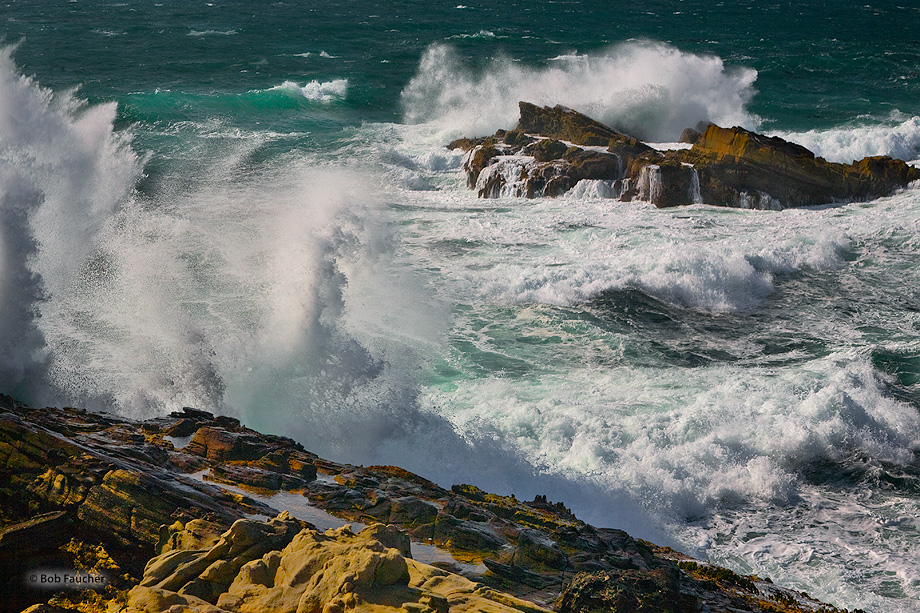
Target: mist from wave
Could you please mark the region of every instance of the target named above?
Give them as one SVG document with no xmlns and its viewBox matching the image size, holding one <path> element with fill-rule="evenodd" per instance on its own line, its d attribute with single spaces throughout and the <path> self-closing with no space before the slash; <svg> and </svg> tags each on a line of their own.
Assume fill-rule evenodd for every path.
<svg viewBox="0 0 920 613">
<path fill-rule="evenodd" d="M 565 105 L 637 137 L 658 142 L 676 141 L 684 129 L 704 122 L 757 128 L 761 120 L 745 110 L 753 95 L 757 72 L 751 68 L 727 67 L 720 58 L 683 52 L 672 46 L 655 42 L 630 42 L 589 54 L 557 57 L 551 64 L 540 67 L 527 66 L 510 58 L 495 59 L 479 69 L 470 66 L 448 45 L 433 45 L 425 53 L 416 74 L 401 94 L 408 123 L 434 123 L 450 133 L 479 135 L 513 127 L 518 118 L 518 102 L 522 100 L 541 105 Z"/>
</svg>

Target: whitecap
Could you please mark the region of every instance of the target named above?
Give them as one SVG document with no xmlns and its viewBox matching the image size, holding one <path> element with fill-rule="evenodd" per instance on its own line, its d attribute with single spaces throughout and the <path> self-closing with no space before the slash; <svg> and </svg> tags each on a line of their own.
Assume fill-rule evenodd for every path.
<svg viewBox="0 0 920 613">
<path fill-rule="evenodd" d="M 209 30 L 199 31 L 192 29 L 188 34 L 188 36 L 198 37 L 203 36 L 230 36 L 238 34 L 238 30 L 232 29 L 223 31 L 215 30 Z"/>
<path fill-rule="evenodd" d="M 337 79 L 330 81 L 322 82 L 314 80 L 302 86 L 292 81 L 286 81 L 280 85 L 271 88 L 267 91 L 282 91 L 291 93 L 312 101 L 329 102 L 343 99 L 347 96 L 348 84 L 348 79 Z"/>
</svg>

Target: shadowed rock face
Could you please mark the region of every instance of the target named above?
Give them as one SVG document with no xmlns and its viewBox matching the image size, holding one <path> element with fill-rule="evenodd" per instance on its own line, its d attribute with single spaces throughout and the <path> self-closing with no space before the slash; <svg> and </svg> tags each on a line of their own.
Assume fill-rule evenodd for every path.
<svg viewBox="0 0 920 613">
<path fill-rule="evenodd" d="M 521 119 L 514 132 L 499 131 L 491 137 L 453 141 L 448 147 L 467 150 L 464 166 L 470 188 L 477 190 L 480 197 L 521 196 L 525 197 L 560 196 L 582 180 L 606 182 L 604 191 L 623 201 L 642 200 L 664 207 L 698 203 L 732 207 L 773 209 L 871 199 L 884 196 L 920 178 L 920 170 L 898 160 L 883 156 L 871 157 L 848 164 L 831 163 L 796 144 L 736 127 L 700 126 L 702 132 L 688 128 L 681 140 L 693 143 L 691 150 L 659 151 L 571 109 L 559 106 L 541 107 L 521 101 Z"/>
<path fill-rule="evenodd" d="M 76 409 L 31 409 L 0 395 L 0 569 L 0 611 L 17 611 L 48 598 L 48 592 L 22 590 L 22 575 L 39 567 L 80 568 L 98 564 L 116 581 L 100 597 L 103 603 L 93 610 L 127 613 L 142 611 L 301 611 L 343 613 L 348 610 L 445 613 L 448 607 L 461 611 L 539 611 L 552 605 L 569 583 L 568 611 L 589 611 L 598 601 L 609 610 L 629 610 L 633 606 L 655 606 L 663 600 L 701 605 L 711 610 L 799 611 L 787 602 L 819 603 L 755 578 L 740 577 L 724 569 L 696 564 L 678 552 L 637 540 L 620 530 L 596 528 L 579 520 L 562 504 L 538 495 L 532 502 L 488 493 L 472 485 L 455 485 L 448 489 L 398 467 L 344 465 L 319 458 L 289 438 L 260 434 L 235 419 L 189 409 L 142 423 Z M 328 512 L 333 520 L 371 526 L 357 535 L 348 530 L 319 531 L 269 505 L 282 490 L 288 502 L 299 496 L 312 513 Z M 438 552 L 429 567 L 411 559 L 411 546 Z M 601 585 L 607 590 L 597 595 L 588 588 Z M 605 579 L 578 579 L 602 572 Z M 255 522 L 253 515 L 275 519 Z"/>
</svg>

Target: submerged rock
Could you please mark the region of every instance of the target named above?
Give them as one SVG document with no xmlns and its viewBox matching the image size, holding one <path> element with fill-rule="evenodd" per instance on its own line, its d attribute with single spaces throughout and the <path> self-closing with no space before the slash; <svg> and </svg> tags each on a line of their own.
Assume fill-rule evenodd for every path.
<svg viewBox="0 0 920 613">
<path fill-rule="evenodd" d="M 469 188 L 476 189 L 480 198 L 561 196 L 583 181 L 605 181 L 603 189 L 594 190 L 597 194 L 625 201 L 644 200 L 663 208 L 698 203 L 732 207 L 774 209 L 879 198 L 920 179 L 920 170 L 901 161 L 880 155 L 846 164 L 828 162 L 805 148 L 776 137 L 769 137 L 737 127 L 724 128 L 711 124 L 686 129 L 680 141 L 693 144 L 690 149 L 659 151 L 573 110 L 562 106 L 544 107 L 520 101 L 520 123 L 512 132 L 500 130 L 492 137 L 456 140 L 447 146 L 467 150 L 464 164 Z"/>
</svg>

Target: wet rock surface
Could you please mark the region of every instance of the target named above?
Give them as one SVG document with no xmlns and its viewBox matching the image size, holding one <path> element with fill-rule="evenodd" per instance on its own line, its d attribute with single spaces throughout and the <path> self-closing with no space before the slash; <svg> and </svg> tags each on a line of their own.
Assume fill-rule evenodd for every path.
<svg viewBox="0 0 920 613">
<path fill-rule="evenodd" d="M 422 612 L 451 609 L 486 611 L 533 610 L 557 606 L 566 611 L 638 611 L 664 600 L 684 606 L 672 610 L 812 611 L 823 605 L 792 591 L 690 560 L 677 552 L 635 539 L 621 530 L 596 528 L 577 519 L 563 504 L 538 496 L 533 502 L 488 493 L 470 484 L 446 488 L 395 466 L 356 466 L 323 460 L 288 438 L 260 434 L 229 418 L 191 409 L 143 422 L 73 409 L 31 409 L 0 395 L 0 521 L 0 566 L 11 569 L 0 586 L 1 610 L 17 611 L 50 598 L 48 592 L 22 589 L 24 573 L 46 564 L 104 570 L 111 579 L 105 591 L 84 597 L 78 604 L 88 611 L 90 601 L 109 611 L 241 611 L 307 610 L 327 613 L 388 608 Z M 298 515 L 297 507 L 337 522 L 369 527 L 355 535 L 349 529 L 315 530 L 316 516 Z M 273 495 L 283 492 L 276 500 L 304 500 L 290 509 L 276 508 Z M 73 608 L 73 598 L 50 602 Z M 428 555 L 433 567 L 412 559 Z"/>
<path fill-rule="evenodd" d="M 447 147 L 467 151 L 464 162 L 468 186 L 484 198 L 509 197 L 556 197 L 585 182 L 580 192 L 624 201 L 643 200 L 662 208 L 699 203 L 730 207 L 772 209 L 866 200 L 885 196 L 920 179 L 920 170 L 902 161 L 883 156 L 869 157 L 847 164 L 828 162 L 805 148 L 776 137 L 769 137 L 737 127 L 725 128 L 710 124 L 686 129 L 680 140 L 692 145 L 689 149 L 657 150 L 573 110 L 560 106 L 546 108 L 520 101 L 520 122 L 513 131 L 500 130 L 490 137 L 458 139 Z"/>
</svg>

